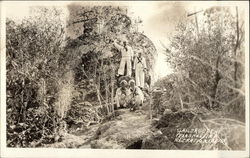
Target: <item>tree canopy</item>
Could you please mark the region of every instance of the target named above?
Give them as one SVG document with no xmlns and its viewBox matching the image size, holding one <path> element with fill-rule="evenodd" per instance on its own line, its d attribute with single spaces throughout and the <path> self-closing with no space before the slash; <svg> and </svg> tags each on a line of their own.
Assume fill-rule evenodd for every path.
<svg viewBox="0 0 250 158">
<path fill-rule="evenodd" d="M 244 96 L 245 98 L 244 89 L 244 32 L 243 21 L 238 15 L 237 7 L 232 9 L 236 10 L 234 16 L 229 7 L 212 7 L 199 14 L 201 14 L 198 22 L 196 20 L 194 15 L 188 19 L 187 23 L 179 23 L 172 37 L 170 37 L 171 45 L 166 50 L 166 60 L 171 64 L 175 71 L 177 85 L 177 88 L 180 94 L 180 101 L 182 104 L 193 105 L 201 105 L 211 109 L 234 112 L 232 115 L 237 115 L 236 118 L 244 120 Z"/>
</svg>

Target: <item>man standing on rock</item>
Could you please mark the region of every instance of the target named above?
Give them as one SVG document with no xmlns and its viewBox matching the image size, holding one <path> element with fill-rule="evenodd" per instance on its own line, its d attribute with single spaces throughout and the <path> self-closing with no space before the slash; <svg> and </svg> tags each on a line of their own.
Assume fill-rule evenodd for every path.
<svg viewBox="0 0 250 158">
<path fill-rule="evenodd" d="M 142 56 L 142 52 L 139 52 L 137 57 L 135 57 L 134 66 L 133 64 L 133 69 L 135 69 L 135 74 L 136 86 L 140 87 L 142 89 L 144 88 L 144 84 L 145 80 L 144 82 L 145 76 L 145 72 L 147 71 L 146 62 L 145 58 Z"/>
<path fill-rule="evenodd" d="M 118 44 L 117 45 L 117 41 L 114 41 L 114 45 L 121 53 L 122 57 L 120 62 L 120 66 L 119 67 L 117 76 L 120 76 L 125 75 L 125 64 L 127 68 L 127 72 L 126 74 L 127 76 L 131 76 L 132 72 L 132 66 L 131 62 L 132 64 L 134 54 L 132 49 L 129 45 L 128 47 L 128 43 L 125 39 L 122 46 Z"/>
<path fill-rule="evenodd" d="M 120 83 L 120 88 L 117 89 L 115 98 L 116 102 L 117 108 L 123 107 L 123 108 L 127 107 L 127 106 L 129 99 L 130 92 L 127 86 L 128 86 L 128 84 L 126 80 L 122 80 Z"/>
</svg>

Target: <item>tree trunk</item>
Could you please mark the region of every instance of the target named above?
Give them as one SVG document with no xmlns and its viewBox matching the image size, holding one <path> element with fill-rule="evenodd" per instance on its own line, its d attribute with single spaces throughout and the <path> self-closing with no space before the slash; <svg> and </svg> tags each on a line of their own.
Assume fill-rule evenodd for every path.
<svg viewBox="0 0 250 158">
<path fill-rule="evenodd" d="M 98 75 L 97 82 L 95 88 L 96 86 L 96 92 L 97 96 L 100 106 L 103 106 L 101 101 L 100 92 L 100 75 Z"/>
<path fill-rule="evenodd" d="M 197 42 L 199 39 L 199 31 L 198 18 L 196 13 L 195 15 L 195 20 L 197 32 Z"/>
<path fill-rule="evenodd" d="M 217 90 L 217 89 L 219 82 L 221 78 L 219 71 L 219 63 L 221 58 L 220 55 L 219 55 L 216 61 L 216 68 L 215 72 L 216 70 L 215 75 L 215 82 L 213 88 L 213 92 L 211 96 L 214 101 L 216 96 Z M 215 103 L 213 100 L 212 103 L 213 108 Z"/>
<path fill-rule="evenodd" d="M 181 110 L 183 110 L 184 109 L 183 104 L 183 103 L 180 92 L 178 92 L 179 100 L 180 98 Z"/>
<path fill-rule="evenodd" d="M 114 83 L 113 78 L 112 76 L 111 83 L 111 108 L 113 114 L 114 111 Z"/>
<path fill-rule="evenodd" d="M 151 122 L 152 120 L 152 92 L 150 90 L 149 97 L 150 98 L 149 102 L 150 100 L 149 105 L 149 118 Z"/>
<path fill-rule="evenodd" d="M 238 14 L 238 7 L 236 7 L 236 42 L 234 50 L 235 59 L 234 66 L 235 70 L 234 73 L 235 87 L 236 88 L 238 88 L 237 81 L 237 70 L 238 72 L 237 68 L 238 70 L 237 57 L 237 50 L 239 46 L 239 29 Z"/>
<path fill-rule="evenodd" d="M 111 108 L 112 114 L 114 111 L 114 80 L 115 72 L 114 74 L 113 64 L 111 64 L 112 69 L 111 72 Z"/>
<path fill-rule="evenodd" d="M 105 99 L 108 112 L 109 114 L 110 110 L 111 112 L 109 103 L 108 90 L 108 86 L 107 79 L 105 76 L 104 80 L 105 92 Z"/>
<path fill-rule="evenodd" d="M 184 106 L 183 108 L 183 103 L 180 90 L 181 90 L 180 83 L 181 85 L 182 77 L 180 73 L 178 76 L 178 84 L 179 82 L 178 87 L 178 96 L 180 100 L 181 110 L 183 110 Z"/>
</svg>

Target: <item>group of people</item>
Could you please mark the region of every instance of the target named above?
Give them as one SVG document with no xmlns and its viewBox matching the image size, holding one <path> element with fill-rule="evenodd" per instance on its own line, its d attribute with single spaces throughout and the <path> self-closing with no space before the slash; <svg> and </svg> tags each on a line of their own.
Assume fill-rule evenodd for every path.
<svg viewBox="0 0 250 158">
<path fill-rule="evenodd" d="M 145 50 L 138 50 L 135 54 L 134 52 L 130 46 L 129 46 L 127 41 L 125 39 L 122 44 L 122 45 L 117 44 L 117 41 L 114 42 L 114 46 L 121 52 L 121 58 L 120 65 L 118 71 L 118 76 L 123 76 L 125 75 L 131 77 L 133 69 L 135 72 L 135 80 L 136 86 L 140 87 L 142 90 L 144 87 L 145 77 L 145 73 L 147 70 L 147 68 L 146 61 L 141 52 Z M 127 69 L 126 74 L 125 73 L 125 65 Z"/>
<path fill-rule="evenodd" d="M 146 61 L 142 54 L 143 50 L 139 50 L 134 53 L 133 49 L 129 46 L 127 41 L 125 40 L 121 43 L 123 44 L 118 44 L 117 41 L 114 41 L 114 45 L 121 53 L 121 59 L 120 64 L 117 75 L 118 77 L 123 76 L 128 76 L 132 78 L 132 70 L 134 70 L 134 74 L 135 80 L 134 79 L 130 79 L 128 83 L 126 80 L 121 80 L 121 81 L 119 85 L 121 86 L 117 89 L 115 99 L 116 97 L 116 102 L 117 108 L 130 108 L 130 110 L 135 110 L 139 108 L 143 104 L 144 96 L 143 91 L 145 83 L 145 74 L 147 70 Z M 126 75 L 125 72 L 125 67 L 127 68 L 126 71 Z"/>
<path fill-rule="evenodd" d="M 117 89 L 115 98 L 116 102 L 117 108 L 130 108 L 131 112 L 132 111 L 139 109 L 140 106 L 142 106 L 144 98 L 144 95 L 142 91 L 139 87 L 135 85 L 135 82 L 132 78 L 128 83 L 126 80 L 122 80 L 120 83 L 120 87 Z"/>
</svg>

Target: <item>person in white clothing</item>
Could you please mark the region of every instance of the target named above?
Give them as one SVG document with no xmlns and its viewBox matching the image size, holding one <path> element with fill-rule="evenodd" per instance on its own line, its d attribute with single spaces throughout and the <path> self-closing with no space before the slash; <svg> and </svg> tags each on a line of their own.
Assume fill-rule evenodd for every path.
<svg viewBox="0 0 250 158">
<path fill-rule="evenodd" d="M 120 65 L 118 71 L 118 75 L 125 75 L 125 65 L 127 66 L 127 74 L 126 74 L 127 76 L 131 76 L 132 72 L 132 64 L 131 64 L 133 60 L 133 56 L 134 54 L 132 48 L 129 46 L 128 45 L 126 40 L 122 42 L 124 43 L 123 44 L 122 46 L 118 44 L 117 43 L 115 40 L 114 45 L 121 53 L 122 57 L 120 63 Z"/>
<path fill-rule="evenodd" d="M 136 86 L 141 87 L 139 88 L 144 88 L 145 72 L 146 71 L 147 71 L 146 61 L 144 57 L 143 57 L 141 52 L 139 52 L 137 57 L 135 57 L 133 68 L 135 70 L 135 74 Z"/>
<path fill-rule="evenodd" d="M 128 87 L 127 89 L 128 84 L 127 81 L 123 80 L 120 83 L 120 87 L 118 88 L 116 92 L 115 99 L 117 107 L 117 108 L 126 107 L 127 107 L 127 105 L 129 101 L 130 95 L 130 91 Z"/>
<path fill-rule="evenodd" d="M 130 101 L 129 106 L 130 104 L 130 110 L 133 111 L 138 109 L 140 105 L 141 106 L 142 106 L 144 98 L 144 95 L 142 91 L 139 87 L 135 86 L 135 82 L 132 78 L 129 82 L 130 92 Z"/>
</svg>

